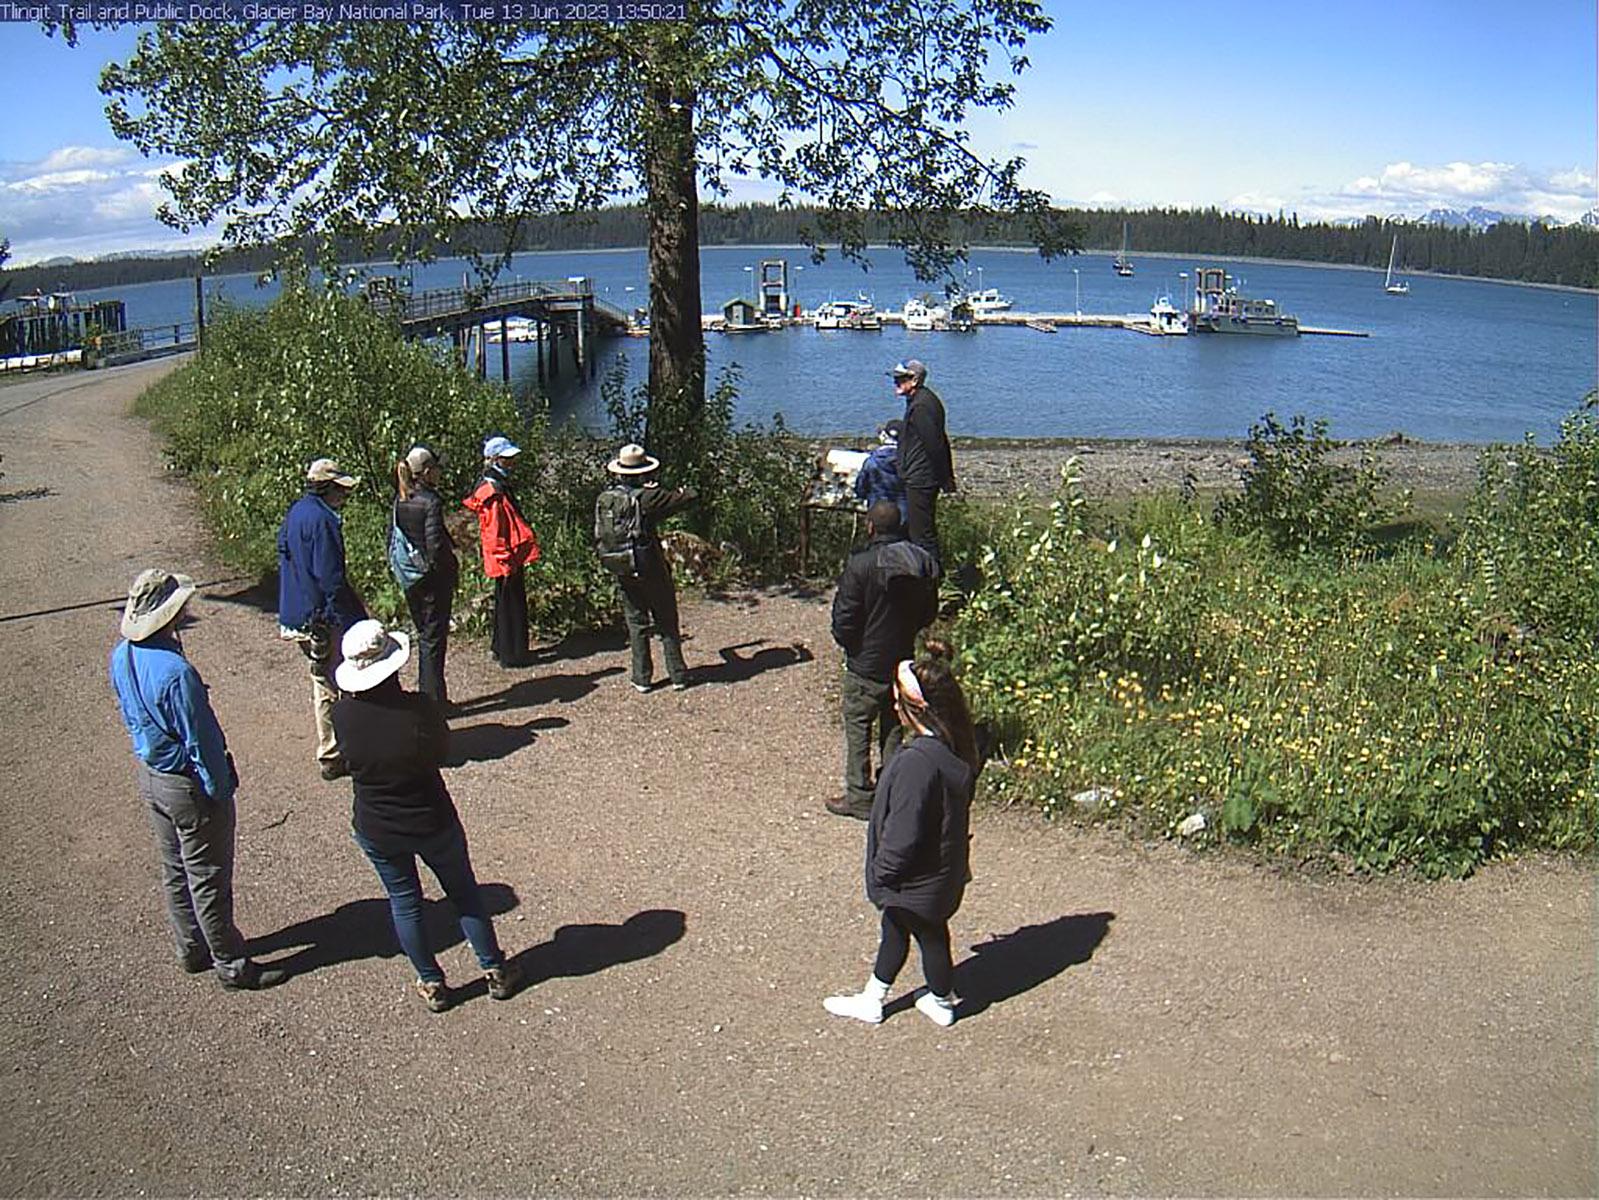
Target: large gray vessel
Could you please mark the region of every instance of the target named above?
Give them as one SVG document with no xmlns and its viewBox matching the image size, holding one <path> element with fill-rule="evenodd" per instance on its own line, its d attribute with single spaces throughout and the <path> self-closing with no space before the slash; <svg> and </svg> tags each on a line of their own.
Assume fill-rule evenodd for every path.
<svg viewBox="0 0 1599 1200">
<path fill-rule="evenodd" d="M 1189 327 L 1195 333 L 1223 333 L 1297 337 L 1300 331 L 1297 317 L 1280 311 L 1275 301 L 1268 299 L 1251 299 L 1241 296 L 1223 267 L 1201 267 L 1196 269 L 1194 294 L 1189 314 Z"/>
</svg>

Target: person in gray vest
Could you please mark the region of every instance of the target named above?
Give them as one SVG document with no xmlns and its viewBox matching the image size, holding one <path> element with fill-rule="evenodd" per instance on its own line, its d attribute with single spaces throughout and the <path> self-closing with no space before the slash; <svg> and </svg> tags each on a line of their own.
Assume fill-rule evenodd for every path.
<svg viewBox="0 0 1599 1200">
<path fill-rule="evenodd" d="M 842 687 L 842 710 L 845 738 L 845 795 L 824 802 L 830 813 L 865 820 L 870 816 L 874 792 L 871 749 L 875 724 L 880 772 L 899 747 L 902 727 L 894 712 L 893 680 L 896 664 L 912 656 L 916 635 L 936 616 L 938 568 L 929 552 L 904 537 L 898 505 L 890 498 L 873 502 L 865 520 L 869 544 L 851 555 L 839 579 L 832 609 L 831 633 L 846 655 Z"/>
<path fill-rule="evenodd" d="M 682 652 L 678 610 L 673 580 L 660 543 L 657 526 L 660 521 L 691 504 L 697 498 L 693 488 L 683 487 L 668 490 L 659 484 L 659 460 L 648 455 L 640 444 L 623 445 L 606 467 L 621 488 L 636 500 L 640 518 L 642 542 L 638 574 L 634 577 L 618 576 L 631 652 L 631 682 L 636 692 L 648 692 L 653 686 L 653 667 L 649 639 L 652 632 L 660 637 L 667 672 L 674 690 L 685 690 L 691 682 Z"/>
<path fill-rule="evenodd" d="M 110 677 L 137 761 L 138 793 L 146 806 L 159 853 L 168 915 L 181 967 L 190 974 L 215 969 L 224 989 L 252 991 L 277 985 L 289 977 L 285 970 L 258 965 L 246 955 L 244 940 L 234 923 L 232 887 L 236 830 L 235 793 L 239 779 L 200 675 L 185 658 L 179 630 L 196 585 L 188 576 L 152 569 L 141 572 L 131 586 L 121 623 L 122 637 L 110 657 Z"/>
</svg>

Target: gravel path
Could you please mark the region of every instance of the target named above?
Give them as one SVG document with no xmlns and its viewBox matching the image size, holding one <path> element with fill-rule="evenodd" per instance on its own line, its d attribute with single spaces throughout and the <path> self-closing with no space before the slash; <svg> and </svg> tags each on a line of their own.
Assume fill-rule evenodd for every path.
<svg viewBox="0 0 1599 1200">
<path fill-rule="evenodd" d="M 316 778 L 302 662 L 240 582 L 211 582 L 187 638 L 241 766 L 238 916 L 265 958 L 290 962 L 297 977 L 268 994 L 232 994 L 178 971 L 167 945 L 150 842 L 104 668 L 127 580 L 155 562 L 218 581 L 187 492 L 163 474 L 154 437 L 124 409 L 163 366 L 17 383 L 0 391 L 0 650 L 7 833 L 0 863 L 0 915 L 11 972 L 0 1042 L 0 1195 L 373 1194 L 1593 1195 L 1595 1179 L 1595 894 L 1592 867 L 1524 860 L 1443 885 L 1300 876 L 987 809 L 975 821 L 974 884 L 954 927 L 966 1017 L 942 1031 L 909 1009 L 875 1030 L 825 1016 L 819 998 L 864 978 L 876 933 L 860 884 L 862 827 L 821 810 L 842 769 L 826 595 L 752 594 L 685 605 L 689 662 L 710 681 L 684 694 L 633 695 L 618 642 L 563 645 L 530 671 L 498 672 L 480 647 L 461 646 L 450 661 L 453 694 L 477 701 L 457 729 L 462 765 L 448 773 L 505 941 L 536 981 L 509 1004 L 475 993 L 441 1017 L 414 1000 L 375 877 L 348 837 L 349 788 Z M 441 910 L 436 928 L 456 983 L 471 978 L 471 957 Z"/>
</svg>

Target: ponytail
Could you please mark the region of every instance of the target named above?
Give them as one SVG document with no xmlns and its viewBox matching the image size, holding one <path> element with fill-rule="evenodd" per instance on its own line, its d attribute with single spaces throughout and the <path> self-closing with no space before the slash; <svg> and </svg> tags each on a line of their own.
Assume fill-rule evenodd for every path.
<svg viewBox="0 0 1599 1200">
<path fill-rule="evenodd" d="M 924 655 L 911 666 L 926 704 L 915 715 L 976 772 L 981 766 L 974 727 L 964 695 L 949 663 L 952 653 L 947 643 L 931 638 L 924 643 Z"/>
<path fill-rule="evenodd" d="M 402 458 L 397 464 L 395 472 L 397 493 L 400 500 L 408 500 L 415 489 L 415 475 L 410 465 L 406 459 Z"/>
</svg>

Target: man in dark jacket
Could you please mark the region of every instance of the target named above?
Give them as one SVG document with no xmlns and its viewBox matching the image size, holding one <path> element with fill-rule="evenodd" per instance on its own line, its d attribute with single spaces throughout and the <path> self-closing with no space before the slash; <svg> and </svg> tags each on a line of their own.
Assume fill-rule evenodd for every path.
<svg viewBox="0 0 1599 1200">
<path fill-rule="evenodd" d="M 367 616 L 363 605 L 348 580 L 340 510 L 360 480 L 343 473 L 334 459 L 318 458 L 307 469 L 305 492 L 288 510 L 277 537 L 280 583 L 279 610 L 280 636 L 297 644 L 307 659 L 311 676 L 317 745 L 316 755 L 323 779 L 334 780 L 346 774 L 333 730 L 332 708 L 337 696 L 331 678 L 342 633 L 351 625 Z"/>
<path fill-rule="evenodd" d="M 829 812 L 867 820 L 872 807 L 871 741 L 875 721 L 880 771 L 899 746 L 900 726 L 893 709 L 893 675 L 897 663 L 912 656 L 916 634 L 936 615 L 937 566 L 929 552 L 904 537 L 897 505 L 889 499 L 873 503 L 867 514 L 868 545 L 850 557 L 839 580 L 832 610 L 832 636 L 846 653 L 842 700 L 845 741 L 845 795 L 826 801 Z"/>
<path fill-rule="evenodd" d="M 689 673 L 682 653 L 678 611 L 673 581 L 659 539 L 658 522 L 693 503 L 697 495 L 691 487 L 667 489 L 660 485 L 658 474 L 660 463 L 637 444 L 627 444 L 607 465 L 607 470 L 618 480 L 616 485 L 636 501 L 641 525 L 640 572 L 634 577 L 618 576 L 631 652 L 631 682 L 636 692 L 649 692 L 653 686 L 653 667 L 649 639 L 652 632 L 661 637 L 663 656 L 672 688 L 681 691 L 691 686 Z"/>
<path fill-rule="evenodd" d="M 908 538 L 927 550 L 937 563 L 941 561 L 936 531 L 936 502 L 939 491 L 954 493 L 956 486 L 951 449 L 945 429 L 945 409 L 939 396 L 926 386 L 927 366 L 915 359 L 896 364 L 890 372 L 896 393 L 905 400 L 906 406 L 899 448 L 899 474 L 905 488 Z"/>
</svg>

